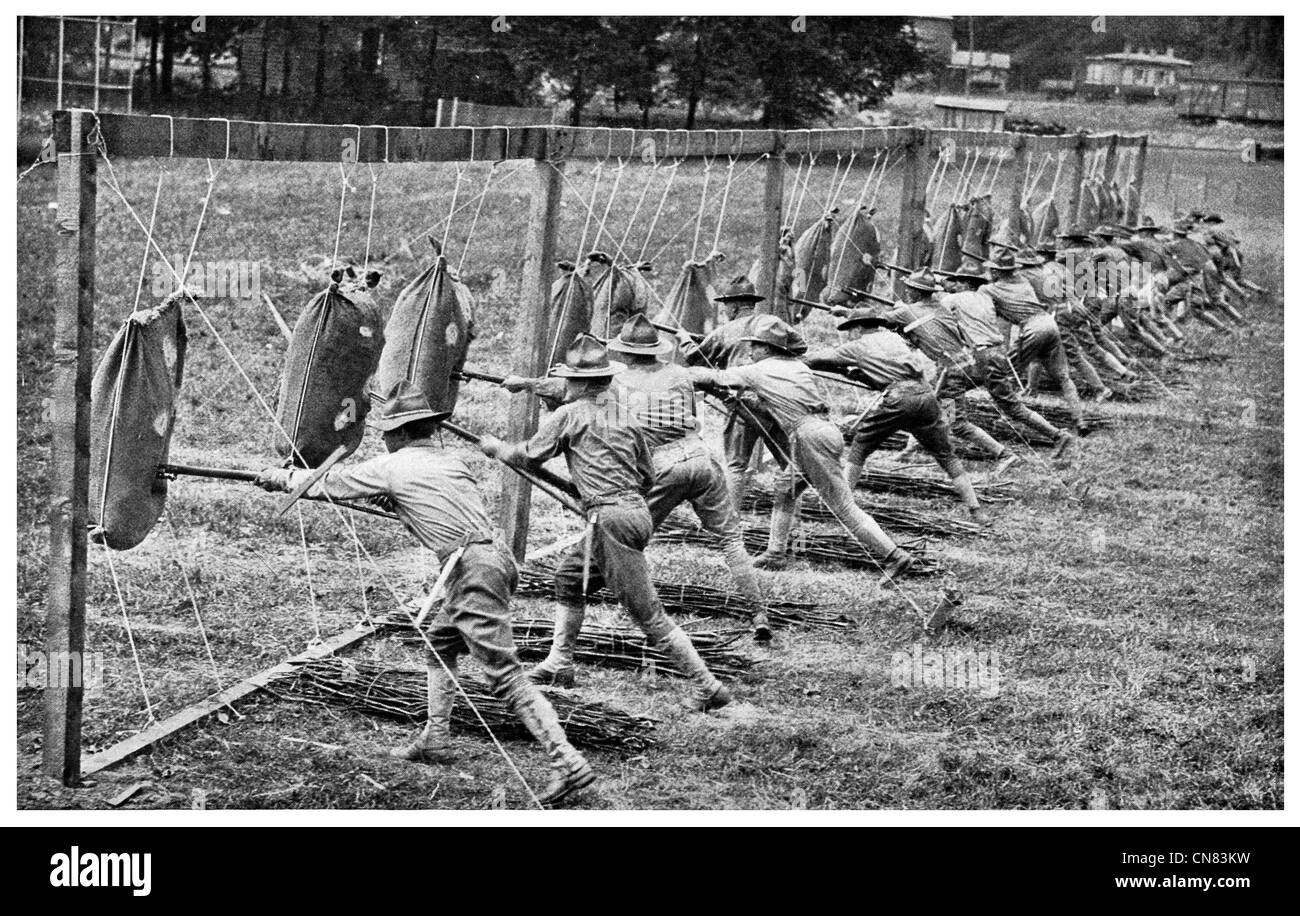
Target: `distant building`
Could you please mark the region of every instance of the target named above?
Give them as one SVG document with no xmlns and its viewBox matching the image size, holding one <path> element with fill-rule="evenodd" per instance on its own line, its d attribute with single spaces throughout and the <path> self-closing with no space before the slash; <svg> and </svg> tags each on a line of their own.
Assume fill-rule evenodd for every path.
<svg viewBox="0 0 1300 916">
<path fill-rule="evenodd" d="M 966 88 L 968 72 L 970 88 L 975 91 L 1003 93 L 1007 91 L 1011 67 L 1011 58 L 1009 54 L 958 49 L 954 44 L 949 63 L 943 81 L 946 90 L 955 91 Z"/>
<path fill-rule="evenodd" d="M 939 128 L 945 128 L 979 130 L 1002 130 L 1009 103 L 1005 100 L 966 96 L 968 97 L 944 97 L 936 98 L 934 103 L 939 119 Z"/>
<path fill-rule="evenodd" d="M 949 16 L 911 17 L 911 28 L 917 39 L 917 43 L 924 52 L 942 55 L 946 58 L 953 44 L 954 34 L 954 17 Z"/>
<path fill-rule="evenodd" d="M 1178 114 L 1182 117 L 1196 119 L 1222 118 L 1234 120 L 1282 124 L 1284 119 L 1284 85 L 1282 80 L 1252 79 L 1199 73 L 1181 78 L 1178 94 Z"/>
<path fill-rule="evenodd" d="M 1092 56 L 1085 58 L 1085 72 L 1080 91 L 1091 97 L 1116 96 L 1131 98 L 1166 98 L 1172 100 L 1177 94 L 1179 74 L 1190 69 L 1194 63 L 1177 57 L 1172 48 L 1167 48 L 1165 52 L 1135 50 L 1127 45 L 1125 51 L 1103 55 Z"/>
</svg>

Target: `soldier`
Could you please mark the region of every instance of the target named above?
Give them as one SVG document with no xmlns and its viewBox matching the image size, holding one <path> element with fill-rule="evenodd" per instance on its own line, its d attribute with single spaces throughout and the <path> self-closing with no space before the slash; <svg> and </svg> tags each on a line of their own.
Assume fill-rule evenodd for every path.
<svg viewBox="0 0 1300 916">
<path fill-rule="evenodd" d="M 924 374 L 930 361 L 909 346 L 897 335 L 884 329 L 876 317 L 860 314 L 848 318 L 836 326 L 850 335 L 849 341 L 810 352 L 802 360 L 813 368 L 835 371 L 853 370 L 853 376 L 881 393 L 855 422 L 847 457 L 846 482 L 851 492 L 855 488 L 863 472 L 866 459 L 893 433 L 900 430 L 910 433 L 950 477 L 954 488 L 973 519 L 984 525 L 990 520 L 980 505 L 969 476 L 954 449 L 949 430 L 934 392 Z"/>
<path fill-rule="evenodd" d="M 688 635 L 668 618 L 652 583 L 644 554 L 654 528 L 645 497 L 656 483 L 652 456 L 641 428 L 629 420 L 618 393 L 610 389 L 611 379 L 625 368 L 609 359 L 607 347 L 596 338 L 583 333 L 566 353 L 565 362 L 551 371 L 567 383 L 565 402 L 542 422 L 536 434 L 526 442 L 506 443 L 493 436 L 483 436 L 479 446 L 485 454 L 505 462 L 535 467 L 563 454 L 588 516 L 587 540 L 565 555 L 556 570 L 556 614 L 553 643 L 547 658 L 528 673 L 533 681 L 573 687 L 575 680 L 574 649 L 583 623 L 593 560 L 602 579 L 655 647 L 663 651 L 694 687 L 688 707 L 703 713 L 729 704 L 732 693 L 712 674 L 692 644 Z"/>
<path fill-rule="evenodd" d="M 752 332 L 756 304 L 764 300 L 747 276 L 742 275 L 732 280 L 714 300 L 723 305 L 726 321 L 708 334 L 695 350 L 687 355 L 687 365 L 719 370 L 745 365 L 751 361 L 749 344 L 746 338 Z M 772 422 L 761 405 L 751 401 L 747 410 L 732 410 L 724 429 L 724 444 L 729 487 L 735 508 L 740 511 L 753 473 L 751 465 L 762 437 L 756 423 L 768 424 Z"/>
<path fill-rule="evenodd" d="M 1057 384 L 1070 412 L 1071 421 L 1077 431 L 1082 425 L 1082 406 L 1077 389 L 1071 376 L 1059 329 L 1047 306 L 1039 299 L 1038 290 L 1052 296 L 1056 293 L 1046 284 L 1047 276 L 1041 268 L 1042 260 L 1032 249 L 1024 248 L 1013 254 L 1005 251 L 985 262 L 993 276 L 991 282 L 983 287 L 983 292 L 993 300 L 995 312 L 1002 320 L 1019 327 L 1019 334 L 1007 354 L 1020 379 L 1028 381 L 1031 366 L 1038 363 Z"/>
<path fill-rule="evenodd" d="M 719 538 L 724 558 L 739 589 L 754 609 L 753 626 L 756 641 L 772 639 L 765 599 L 749 554 L 745 551 L 741 519 L 731 500 L 724 471 L 698 434 L 694 385 L 687 368 L 661 362 L 659 357 L 675 349 L 673 339 L 663 337 L 644 316 L 639 315 L 626 322 L 617 337 L 609 342 L 608 349 L 628 357 L 627 369 L 616 376 L 611 386 L 623 396 L 623 406 L 631 422 L 638 424 L 652 452 L 656 483 L 645 498 L 656 530 L 677 506 L 688 500 L 704 528 Z M 563 399 L 565 383 L 561 378 L 529 379 L 512 376 L 503 381 L 509 391 L 529 390 L 555 403 Z"/>
<path fill-rule="evenodd" d="M 1193 317 L 1221 332 L 1228 333 L 1231 329 L 1215 312 L 1210 287 L 1206 280 L 1206 264 L 1212 262 L 1209 252 L 1204 246 L 1189 237 L 1193 227 L 1189 221 L 1177 221 L 1171 229 L 1173 237 L 1165 246 L 1165 256 L 1169 266 L 1169 288 L 1165 298 L 1172 303 L 1183 303 Z"/>
<path fill-rule="evenodd" d="M 939 299 L 938 289 L 929 271 L 917 271 L 903 282 L 905 302 L 884 313 L 886 323 L 899 329 L 928 356 L 933 348 L 950 367 L 938 391 L 940 399 L 952 399 L 954 406 L 953 432 L 994 452 L 998 461 L 994 474 L 1000 474 L 1020 459 L 965 417 L 964 393 L 984 386 L 1002 414 L 1052 439 L 1054 457 L 1066 456 L 1076 439 L 1069 431 L 1059 429 L 1023 403 L 1015 371 L 1008 357 L 993 299 L 981 289 L 988 280 L 968 263 L 950 276 L 958 291 Z"/>
<path fill-rule="evenodd" d="M 1109 356 L 1097 342 L 1081 304 L 1074 293 L 1068 271 L 1058 259 L 1058 249 L 1053 240 L 1045 239 L 1037 244 L 1034 251 L 1044 259 L 1038 270 L 1042 279 L 1029 278 L 1039 297 L 1051 310 L 1060 332 L 1061 342 L 1073 377 L 1087 387 L 1095 402 L 1102 402 L 1113 396 L 1114 392 L 1105 382 L 1088 356 L 1098 350 Z M 1038 367 L 1031 367 L 1030 389 L 1035 390 L 1033 374 Z"/>
<path fill-rule="evenodd" d="M 1079 313 L 1091 330 L 1091 341 L 1097 346 L 1089 351 L 1097 366 L 1104 366 L 1114 372 L 1122 382 L 1131 383 L 1138 378 L 1130 367 L 1132 358 L 1116 339 L 1102 319 L 1094 281 L 1095 275 L 1091 259 L 1095 244 L 1093 237 L 1080 225 L 1076 224 L 1057 236 L 1060 247 L 1057 258 L 1065 265 L 1074 291 Z"/>
<path fill-rule="evenodd" d="M 395 757 L 414 762 L 447 763 L 454 757 L 448 728 L 458 686 L 455 679 L 459 655 L 469 653 L 482 669 L 494 694 L 504 700 L 548 753 L 554 775 L 539 801 L 554 807 L 596 780 L 590 765 L 568 741 L 551 704 L 525 676 L 513 642 L 508 602 L 517 585 L 518 570 L 510 550 L 495 536 L 473 474 L 461 459 L 441 451 L 432 438 L 438 426 L 423 392 L 407 381 L 393 387 L 372 420 L 382 432 L 388 453 L 347 468 L 333 468 L 311 487 L 308 495 L 342 500 L 386 496 L 409 533 L 440 558 L 445 599 L 428 629 L 427 681 L 429 718 L 423 732 L 411 742 L 389 752 Z M 311 472 L 305 469 L 268 468 L 259 475 L 257 484 L 267 490 L 291 491 Z"/>
<path fill-rule="evenodd" d="M 790 444 L 786 474 L 777 482 L 768 548 L 754 563 L 775 569 L 786 563 L 786 551 L 796 503 L 810 482 L 834 515 L 883 569 L 882 584 L 890 584 L 910 570 L 914 557 L 894 543 L 869 514 L 859 507 L 845 481 L 841 460 L 845 444 L 841 433 L 828 417 L 829 410 L 818 389 L 811 369 L 797 358 L 807 349 L 799 332 L 773 315 L 756 316 L 750 334 L 746 336 L 754 362 L 725 370 L 691 369 L 697 387 L 743 388 L 752 393 L 776 421 Z M 688 354 L 695 346 L 688 334 L 680 331 L 677 337 Z"/>
<path fill-rule="evenodd" d="M 1094 287 L 1100 303 L 1100 316 L 1103 323 L 1108 323 L 1118 316 L 1131 337 L 1161 358 L 1169 355 L 1171 343 L 1154 323 L 1144 319 L 1144 308 L 1135 294 L 1143 281 L 1141 266 L 1119 242 L 1124 230 L 1104 224 L 1093 231 L 1100 243 L 1091 254 Z"/>
</svg>

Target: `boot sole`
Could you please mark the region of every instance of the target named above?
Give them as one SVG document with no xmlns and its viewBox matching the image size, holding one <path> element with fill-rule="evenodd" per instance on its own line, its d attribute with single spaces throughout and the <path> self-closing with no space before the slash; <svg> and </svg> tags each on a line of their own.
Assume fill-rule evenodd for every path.
<svg viewBox="0 0 1300 916">
<path fill-rule="evenodd" d="M 563 787 L 555 792 L 545 795 L 538 800 L 548 809 L 560 807 L 578 793 L 594 784 L 597 779 L 594 771 L 589 769 L 565 784 Z"/>
</svg>

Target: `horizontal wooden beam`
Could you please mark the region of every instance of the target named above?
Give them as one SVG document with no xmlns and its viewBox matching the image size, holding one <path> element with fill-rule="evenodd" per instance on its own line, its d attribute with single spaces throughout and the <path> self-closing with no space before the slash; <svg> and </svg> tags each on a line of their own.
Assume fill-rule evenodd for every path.
<svg viewBox="0 0 1300 916">
<path fill-rule="evenodd" d="M 331 655 L 374 634 L 377 628 L 369 626 L 359 626 L 336 635 L 322 643 L 271 668 L 262 671 L 222 691 L 197 702 L 130 737 L 96 754 L 83 758 L 81 772 L 85 776 L 113 766 L 145 751 L 159 741 L 190 725 L 195 724 L 215 714 L 235 701 L 243 698 L 263 688 L 278 676 L 290 672 L 301 663 Z"/>
<path fill-rule="evenodd" d="M 549 127 L 397 127 L 268 122 L 99 113 L 96 117 L 99 134 L 110 158 L 125 157 L 194 158 L 266 161 L 317 162 L 351 161 L 377 163 L 495 160 L 545 157 Z M 69 112 L 55 113 L 54 128 L 56 152 L 69 152 Z"/>
<path fill-rule="evenodd" d="M 928 137 L 930 149 L 938 150 L 949 140 L 960 148 L 1023 149 L 1036 154 L 1065 150 L 1139 146 L 1145 135 L 1104 133 L 1045 136 L 988 130 L 930 129 L 912 126 L 777 131 L 760 129 L 686 130 L 546 126 L 518 127 L 398 127 L 269 122 L 100 113 L 90 115 L 110 157 L 207 158 L 257 161 L 332 162 L 343 160 L 372 163 L 496 161 L 503 159 L 627 159 L 648 162 L 669 158 L 750 157 L 784 153 L 788 156 L 902 148 Z M 56 152 L 70 152 L 70 112 L 58 111 L 54 118 Z"/>
</svg>

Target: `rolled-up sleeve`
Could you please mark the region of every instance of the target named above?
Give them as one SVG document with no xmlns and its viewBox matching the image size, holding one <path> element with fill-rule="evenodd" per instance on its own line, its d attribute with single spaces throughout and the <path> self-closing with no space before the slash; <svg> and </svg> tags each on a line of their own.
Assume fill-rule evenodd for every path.
<svg viewBox="0 0 1300 916">
<path fill-rule="evenodd" d="M 333 468 L 310 488 L 307 495 L 314 497 L 328 497 L 333 499 L 350 500 L 391 493 L 391 485 L 387 472 L 387 456 L 378 456 L 348 468 Z M 290 489 L 296 488 L 313 472 L 309 469 L 297 469 L 292 472 L 290 479 Z"/>
</svg>

